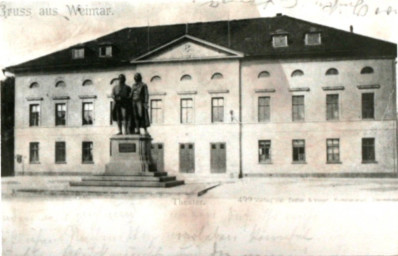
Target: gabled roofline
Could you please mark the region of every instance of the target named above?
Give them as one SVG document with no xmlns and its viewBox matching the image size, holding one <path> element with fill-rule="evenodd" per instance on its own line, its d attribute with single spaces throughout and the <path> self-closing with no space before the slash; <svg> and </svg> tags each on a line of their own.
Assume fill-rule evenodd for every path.
<svg viewBox="0 0 398 256">
<path fill-rule="evenodd" d="M 189 35 L 186 34 L 163 45 L 140 56 L 130 61 L 130 63 L 146 62 L 149 60 L 142 60 L 163 50 L 170 46 L 186 39 L 190 40 L 209 47 L 215 49 L 225 52 L 232 55 L 225 58 L 237 57 L 240 58 L 245 56 L 242 52 L 237 51 L 218 45 L 198 38 L 193 36 Z"/>
</svg>

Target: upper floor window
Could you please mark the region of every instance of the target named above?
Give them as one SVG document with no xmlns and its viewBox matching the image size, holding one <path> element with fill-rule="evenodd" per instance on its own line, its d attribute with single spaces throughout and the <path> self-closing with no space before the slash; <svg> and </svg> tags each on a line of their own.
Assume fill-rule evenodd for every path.
<svg viewBox="0 0 398 256">
<path fill-rule="evenodd" d="M 220 79 L 224 78 L 222 77 L 224 76 L 220 73 L 217 72 L 213 74 L 211 78 L 211 80 Z"/>
<path fill-rule="evenodd" d="M 272 41 L 273 47 L 287 47 L 288 45 L 288 36 L 286 35 L 275 35 L 272 37 Z"/>
<path fill-rule="evenodd" d="M 321 40 L 321 33 L 307 33 L 305 36 L 305 44 L 310 46 L 315 45 L 320 45 L 322 43 Z"/>
<path fill-rule="evenodd" d="M 329 120 L 338 120 L 339 118 L 339 95 L 337 94 L 328 94 L 326 97 L 326 119 Z"/>
<path fill-rule="evenodd" d="M 157 75 L 153 76 L 150 81 L 150 82 L 154 83 L 155 82 L 161 81 L 161 77 Z"/>
<path fill-rule="evenodd" d="M 361 74 L 370 74 L 374 73 L 374 69 L 372 67 L 366 66 L 368 67 L 364 67 L 361 71 Z"/>
<path fill-rule="evenodd" d="M 265 122 L 270 120 L 270 97 L 268 96 L 264 96 L 266 97 L 259 97 L 258 100 L 258 121 L 261 122 Z"/>
<path fill-rule="evenodd" d="M 374 119 L 374 93 L 363 93 L 362 96 L 362 118 L 365 119 Z"/>
<path fill-rule="evenodd" d="M 291 77 L 303 76 L 304 74 L 305 73 L 301 70 L 296 70 L 292 72 Z"/>
<path fill-rule="evenodd" d="M 29 126 L 39 126 L 40 116 L 40 105 L 38 104 L 31 104 L 29 107 Z"/>
<path fill-rule="evenodd" d="M 93 84 L 92 80 L 87 79 L 89 80 L 84 80 L 82 84 L 84 86 L 89 86 L 93 85 Z"/>
<path fill-rule="evenodd" d="M 296 96 L 292 96 L 292 120 L 295 121 L 304 121 L 305 115 L 304 96 L 300 95 Z"/>
<path fill-rule="evenodd" d="M 92 125 L 93 123 L 94 107 L 92 102 L 84 102 L 82 105 L 82 124 L 85 125 Z"/>
<path fill-rule="evenodd" d="M 61 81 L 56 82 L 55 87 L 58 87 L 56 88 L 60 87 L 61 88 L 66 87 L 66 83 L 65 82 L 61 80 Z"/>
<path fill-rule="evenodd" d="M 101 46 L 99 49 L 99 57 L 112 57 L 112 46 Z"/>
<path fill-rule="evenodd" d="M 220 97 L 215 97 L 217 98 L 212 98 L 212 121 L 213 123 L 218 122 L 223 122 L 224 120 L 224 98 Z"/>
<path fill-rule="evenodd" d="M 258 75 L 259 80 L 261 78 L 263 78 L 270 77 L 270 73 L 267 71 L 261 71 Z"/>
<path fill-rule="evenodd" d="M 57 126 L 61 126 L 66 125 L 66 111 L 67 111 L 66 107 L 66 103 L 59 103 L 55 104 L 55 125 Z"/>
<path fill-rule="evenodd" d="M 187 98 L 185 99 L 181 99 L 180 112 L 180 119 L 181 123 L 192 123 L 193 121 L 193 99 L 191 98 Z"/>
<path fill-rule="evenodd" d="M 192 77 L 190 75 L 186 74 L 184 75 L 180 78 L 180 81 L 185 81 L 192 80 Z"/>
<path fill-rule="evenodd" d="M 160 99 L 152 99 L 150 102 L 150 115 L 151 123 L 156 124 L 163 123 L 163 113 L 162 100 Z"/>
<path fill-rule="evenodd" d="M 84 48 L 75 48 L 77 49 L 72 49 L 72 58 L 75 59 L 83 59 L 84 57 L 85 52 Z"/>
<path fill-rule="evenodd" d="M 339 73 L 337 69 L 335 68 L 331 68 L 327 70 L 325 74 L 326 75 L 338 75 Z"/>
<path fill-rule="evenodd" d="M 32 88 L 30 89 L 34 88 L 38 88 L 39 86 L 40 85 L 36 82 L 34 82 L 30 84 L 29 88 Z"/>
</svg>

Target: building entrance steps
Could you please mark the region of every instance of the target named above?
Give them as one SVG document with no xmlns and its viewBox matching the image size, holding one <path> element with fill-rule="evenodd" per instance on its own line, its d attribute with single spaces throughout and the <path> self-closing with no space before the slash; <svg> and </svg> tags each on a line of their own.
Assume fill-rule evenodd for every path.
<svg viewBox="0 0 398 256">
<path fill-rule="evenodd" d="M 98 175 L 89 177 L 85 177 L 80 181 L 71 181 L 69 186 L 88 186 L 111 187 L 172 187 L 182 185 L 184 185 L 184 181 L 177 180 L 175 176 L 168 176 L 166 172 L 146 172 L 144 173 L 137 173 L 126 175 Z"/>
</svg>

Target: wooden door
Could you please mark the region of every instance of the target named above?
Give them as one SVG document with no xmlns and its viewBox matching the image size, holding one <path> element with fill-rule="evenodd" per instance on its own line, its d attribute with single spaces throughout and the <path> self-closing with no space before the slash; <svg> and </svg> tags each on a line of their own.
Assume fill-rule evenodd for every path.
<svg viewBox="0 0 398 256">
<path fill-rule="evenodd" d="M 179 151 L 180 161 L 180 172 L 185 173 L 193 173 L 195 172 L 195 168 L 194 149 L 194 144 L 192 143 L 182 143 L 181 142 Z"/>
<path fill-rule="evenodd" d="M 225 173 L 226 171 L 226 144 L 224 143 L 212 143 L 210 144 L 211 164 L 211 173 Z"/>
<path fill-rule="evenodd" d="M 155 164 L 157 172 L 163 172 L 164 170 L 164 148 L 163 143 L 152 143 L 151 148 L 151 155 L 153 162 Z"/>
</svg>

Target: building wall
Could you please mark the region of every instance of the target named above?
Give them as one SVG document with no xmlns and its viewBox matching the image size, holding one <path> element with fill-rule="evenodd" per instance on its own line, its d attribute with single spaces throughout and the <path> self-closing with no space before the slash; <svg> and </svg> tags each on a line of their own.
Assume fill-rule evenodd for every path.
<svg viewBox="0 0 398 256">
<path fill-rule="evenodd" d="M 149 130 L 154 143 L 164 143 L 164 165 L 166 172 L 179 173 L 179 143 L 195 143 L 195 175 L 210 175 L 210 143 L 222 142 L 226 144 L 227 171 L 226 175 L 236 177 L 239 172 L 239 77 L 240 64 L 239 60 L 216 60 L 211 61 L 192 61 L 168 63 L 148 63 L 121 70 L 51 74 L 30 74 L 16 77 L 16 125 L 15 154 L 24 155 L 23 165 L 16 163 L 16 173 L 36 173 L 43 172 L 66 173 L 102 173 L 110 157 L 109 138 L 117 132 L 116 124 L 110 125 L 111 80 L 123 72 L 127 77 L 127 84 L 132 84 L 134 72 L 141 72 L 150 92 L 150 99 L 161 99 L 163 103 L 163 123 L 152 125 Z M 333 60 L 311 61 L 300 60 L 292 61 L 245 61 L 241 63 L 242 81 L 242 161 L 244 174 L 291 172 L 394 172 L 396 164 L 396 134 L 394 60 Z M 361 164 L 361 141 L 362 137 L 374 137 L 376 142 L 376 163 Z M 375 120 L 361 120 L 361 96 L 363 92 L 375 92 Z M 326 164 L 326 138 L 339 138 L 341 164 Z M 258 96 L 271 96 L 271 121 L 266 123 L 257 123 Z M 180 102 L 181 98 L 192 98 L 194 103 L 194 120 L 192 124 L 180 124 Z M 339 94 L 339 121 L 326 121 L 326 94 Z M 305 122 L 292 122 L 292 95 L 305 95 Z M 292 139 L 306 139 L 306 164 L 292 164 Z M 211 123 L 211 97 L 224 97 L 224 123 Z M 258 164 L 258 140 L 272 140 L 271 154 L 272 164 Z M 68 107 L 67 126 L 55 127 L 55 106 L 56 102 L 66 102 Z M 82 126 L 82 105 L 83 101 L 93 101 L 95 121 L 92 126 Z M 33 102 L 41 105 L 41 123 L 39 127 L 29 127 L 29 106 Z M 82 141 L 94 141 L 94 164 L 82 164 Z M 67 164 L 55 164 L 55 141 L 66 141 Z M 40 164 L 29 164 L 29 142 L 40 142 Z M 339 76 L 325 76 L 326 70 L 332 67 L 339 70 Z M 360 70 L 365 66 L 372 66 L 374 74 L 361 75 Z M 380 85 L 379 89 L 359 90 L 357 85 Z M 305 75 L 300 77 L 291 77 L 292 70 L 301 69 Z M 344 90 L 324 91 L 322 87 L 343 86 Z M 258 73 L 264 70 L 270 72 L 270 77 L 258 79 Z M 66 88 L 54 88 L 57 80 L 66 81 Z M 211 76 L 216 72 L 222 73 L 224 79 L 212 80 Z M 82 82 L 87 79 L 93 80 L 94 86 L 83 87 Z M 288 89 L 306 87 L 309 91 L 292 92 Z M 184 74 L 189 74 L 193 79 L 186 81 L 179 81 Z M 39 82 L 39 88 L 29 89 L 31 82 Z M 275 89 L 275 92 L 255 92 L 263 89 Z M 149 81 L 156 75 L 162 79 L 156 82 Z M 69 99 L 57 100 L 53 97 L 69 96 Z"/>
<path fill-rule="evenodd" d="M 394 64 L 393 60 L 345 60 L 301 61 L 272 62 L 258 61 L 245 62 L 242 67 L 243 107 L 243 167 L 245 173 L 314 172 L 394 172 L 396 163 L 396 119 L 395 115 L 396 107 L 395 97 Z M 376 145 L 376 163 L 370 164 L 362 164 L 361 153 L 361 139 L 365 137 L 374 137 Z M 366 92 L 373 92 L 375 96 L 375 120 L 362 120 L 361 103 L 361 94 Z M 326 142 L 327 138 L 340 138 L 340 154 L 341 164 L 326 164 Z M 271 96 L 271 118 L 269 123 L 257 123 L 257 105 L 259 96 Z M 292 139 L 305 139 L 306 147 L 306 164 L 292 164 Z M 339 120 L 326 121 L 326 94 L 339 94 Z M 292 95 L 305 95 L 305 121 L 292 122 Z M 258 140 L 271 140 L 271 154 L 272 164 L 260 164 L 258 158 Z M 371 66 L 374 70 L 373 74 L 360 75 L 360 70 L 366 66 Z M 269 78 L 257 79 L 258 73 L 266 69 L 271 74 Z M 358 89 L 357 85 L 376 85 L 380 85 L 380 89 Z M 335 68 L 339 71 L 339 75 L 325 76 L 325 72 L 330 68 Z M 333 86 L 343 86 L 344 90 L 326 91 L 321 88 Z M 298 68 L 304 72 L 304 76 L 291 77 L 291 73 Z M 275 89 L 274 93 L 254 93 L 260 89 Z M 308 87 L 309 91 L 292 92 L 288 89 Z"/>
</svg>

